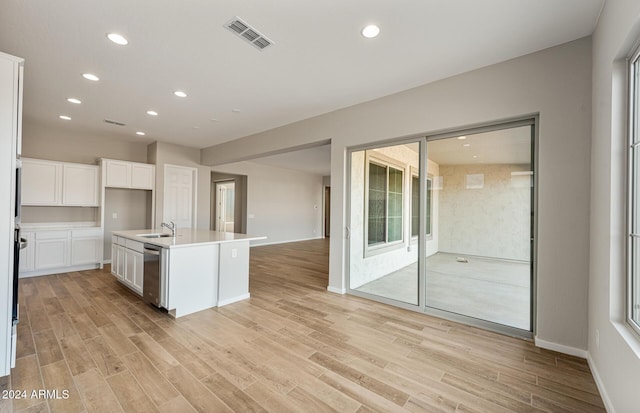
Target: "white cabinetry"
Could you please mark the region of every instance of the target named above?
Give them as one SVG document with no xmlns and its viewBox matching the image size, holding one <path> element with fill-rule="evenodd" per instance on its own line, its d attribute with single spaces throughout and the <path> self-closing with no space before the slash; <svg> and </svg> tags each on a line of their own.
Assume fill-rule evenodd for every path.
<svg viewBox="0 0 640 413">
<path fill-rule="evenodd" d="M 102 246 L 102 231 L 98 229 L 80 229 L 71 231 L 71 265 L 76 266 L 92 264 L 99 262 L 100 258 L 100 249 Z"/>
<path fill-rule="evenodd" d="M 62 205 L 87 206 L 98 206 L 98 167 L 93 165 L 88 165 L 63 163 Z"/>
<path fill-rule="evenodd" d="M 20 277 L 26 277 L 51 274 L 96 268 L 100 266 L 102 245 L 102 230 L 98 228 L 89 228 L 71 229 L 65 228 L 63 229 L 34 229 L 22 231 L 22 237 L 27 238 L 27 247 L 20 252 Z"/>
<path fill-rule="evenodd" d="M 44 231 L 35 233 L 35 270 L 39 270 L 64 267 L 69 265 L 69 249 L 70 237 L 69 231 Z"/>
<path fill-rule="evenodd" d="M 144 244 L 140 242 L 135 241 L 116 236 L 112 237 L 112 254 L 111 273 L 124 284 L 139 294 L 143 293 L 144 249 Z"/>
<path fill-rule="evenodd" d="M 22 178 L 21 199 L 22 205 L 60 205 L 62 201 L 61 197 L 62 175 L 62 164 L 57 162 L 41 160 L 22 158 Z"/>
<path fill-rule="evenodd" d="M 124 188 L 150 190 L 154 188 L 155 174 L 155 166 L 148 164 L 123 161 L 116 160 L 104 159 L 103 162 L 105 170 L 105 187 Z"/>
<path fill-rule="evenodd" d="M 22 158 L 22 205 L 27 206 L 99 206 L 98 166 L 93 165 L 77 164 L 35 159 Z"/>
</svg>

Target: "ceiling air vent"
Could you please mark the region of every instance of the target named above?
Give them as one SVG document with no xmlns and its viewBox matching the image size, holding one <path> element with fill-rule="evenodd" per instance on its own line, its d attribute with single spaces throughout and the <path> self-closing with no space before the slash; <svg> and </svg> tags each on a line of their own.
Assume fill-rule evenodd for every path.
<svg viewBox="0 0 640 413">
<path fill-rule="evenodd" d="M 258 49 L 262 50 L 272 45 L 274 43 L 259 32 L 237 17 L 235 17 L 224 25 L 229 30 Z"/>
<path fill-rule="evenodd" d="M 120 126 L 124 126 L 127 124 L 120 122 L 116 121 L 107 119 L 104 119 L 105 124 L 106 123 L 115 125 Z"/>
</svg>

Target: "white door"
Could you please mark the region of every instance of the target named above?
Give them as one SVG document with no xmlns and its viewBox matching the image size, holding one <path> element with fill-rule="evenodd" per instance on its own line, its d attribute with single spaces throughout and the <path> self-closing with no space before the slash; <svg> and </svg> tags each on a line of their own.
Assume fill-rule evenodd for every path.
<svg viewBox="0 0 640 413">
<path fill-rule="evenodd" d="M 216 182 L 216 230 L 223 232 L 234 232 L 235 185 L 235 182 Z"/>
<path fill-rule="evenodd" d="M 197 170 L 193 168 L 169 165 L 165 165 L 164 193 L 163 216 L 163 222 L 173 221 L 178 228 L 195 228 L 195 193 L 194 188 L 196 184 L 197 174 Z"/>
</svg>

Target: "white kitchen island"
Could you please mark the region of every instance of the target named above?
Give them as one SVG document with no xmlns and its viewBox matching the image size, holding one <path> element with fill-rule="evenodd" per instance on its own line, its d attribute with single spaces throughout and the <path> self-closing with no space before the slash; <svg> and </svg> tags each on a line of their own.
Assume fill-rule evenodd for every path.
<svg viewBox="0 0 640 413">
<path fill-rule="evenodd" d="M 175 237 L 153 237 L 154 234 L 169 234 L 165 231 L 145 229 L 141 230 L 114 231 L 112 243 L 112 273 L 124 284 L 139 294 L 143 293 L 144 243 L 160 248 L 159 276 L 160 276 L 159 306 L 168 310 L 169 314 L 176 318 L 213 307 L 218 307 L 249 298 L 249 265 L 250 241 L 262 239 L 266 237 L 224 232 L 178 228 Z"/>
</svg>

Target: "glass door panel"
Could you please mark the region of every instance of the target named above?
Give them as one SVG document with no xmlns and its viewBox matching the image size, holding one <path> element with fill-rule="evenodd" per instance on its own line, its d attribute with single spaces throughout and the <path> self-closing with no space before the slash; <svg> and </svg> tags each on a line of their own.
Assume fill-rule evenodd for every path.
<svg viewBox="0 0 640 413">
<path fill-rule="evenodd" d="M 426 306 L 525 330 L 531 330 L 532 226 L 533 169 L 532 164 L 532 126 L 523 126 L 514 128 L 428 141 L 427 146 L 428 163 L 435 174 L 427 182 L 427 224 L 426 279 Z"/>
<path fill-rule="evenodd" d="M 350 213 L 349 239 L 350 251 L 349 285 L 351 290 L 417 306 L 419 302 L 419 239 L 418 235 L 420 198 L 420 144 L 416 142 L 351 152 Z"/>
</svg>

